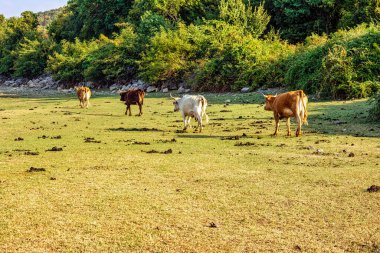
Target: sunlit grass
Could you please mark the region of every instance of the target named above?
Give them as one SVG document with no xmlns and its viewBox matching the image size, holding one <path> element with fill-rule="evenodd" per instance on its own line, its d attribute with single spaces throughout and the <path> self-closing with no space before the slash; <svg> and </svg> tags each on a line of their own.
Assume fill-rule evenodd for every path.
<svg viewBox="0 0 380 253">
<path fill-rule="evenodd" d="M 309 127 L 305 127 L 302 138 L 286 137 L 286 123 L 281 121 L 279 137 L 272 137 L 274 126 L 271 113 L 264 111 L 261 97 L 251 94 L 238 95 L 230 94 L 220 95 L 205 94 L 210 104 L 208 111 L 210 122 L 201 134 L 189 130 L 185 133 L 175 133 L 183 127 L 179 113 L 173 113 L 171 100 L 161 95 L 149 94 L 146 98 L 142 117 L 124 115 L 125 108 L 116 96 L 95 96 L 89 109 L 81 109 L 75 97 L 0 98 L 0 120 L 2 136 L 0 146 L 0 252 L 278 252 L 300 251 L 311 252 L 377 252 L 380 247 L 380 193 L 366 193 L 367 188 L 374 184 L 380 185 L 380 125 L 367 120 L 368 105 L 366 101 L 330 102 L 310 103 Z M 30 167 L 45 168 L 45 172 L 26 172 Z M 139 113 L 137 107 L 132 107 L 132 115 Z M 46 151 L 54 147 L 63 151 Z M 171 148 L 172 154 L 162 154 Z M 293 120 L 292 129 L 294 135 L 295 125 Z M 146 153 L 153 150 L 160 153 Z"/>
</svg>

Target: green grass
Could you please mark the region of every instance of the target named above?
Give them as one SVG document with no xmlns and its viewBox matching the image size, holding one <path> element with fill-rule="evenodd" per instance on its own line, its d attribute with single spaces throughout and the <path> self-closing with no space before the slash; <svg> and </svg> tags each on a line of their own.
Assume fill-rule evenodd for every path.
<svg viewBox="0 0 380 253">
<path fill-rule="evenodd" d="M 281 122 L 279 136 L 269 136 L 274 130 L 272 114 L 263 110 L 261 97 L 253 94 L 229 94 L 219 95 L 205 94 L 211 104 L 207 110 L 211 120 L 202 133 L 175 133 L 183 127 L 179 112 L 174 114 L 171 101 L 161 95 L 147 94 L 142 117 L 124 116 L 125 108 L 117 96 L 95 96 L 89 109 L 81 109 L 75 96 L 49 97 L 0 97 L 0 124 L 1 128 L 0 161 L 0 252 L 286 252 L 298 251 L 309 252 L 380 252 L 380 193 L 369 193 L 365 190 L 373 184 L 380 185 L 380 125 L 367 120 L 368 104 L 365 100 L 341 102 L 310 102 L 309 126 L 303 127 L 304 135 L 299 138 L 286 136 L 285 122 Z M 172 149 L 173 154 L 151 154 L 145 152 L 152 150 L 162 152 Z M 45 172 L 26 172 L 30 167 L 45 168 Z M 64 150 L 57 152 L 45 151 L 58 146 Z M 240 140 L 222 140 L 232 136 L 240 136 Z M 137 106 L 132 106 L 132 114 L 138 114 Z M 224 105 L 225 99 L 232 100 L 229 106 Z M 40 153 L 26 156 L 27 151 Z M 296 127 L 292 120 L 293 136 Z M 151 145 L 138 145 L 147 141 Z M 234 146 L 241 142 L 247 146 Z M 19 136 L 24 141 L 15 141 Z"/>
</svg>

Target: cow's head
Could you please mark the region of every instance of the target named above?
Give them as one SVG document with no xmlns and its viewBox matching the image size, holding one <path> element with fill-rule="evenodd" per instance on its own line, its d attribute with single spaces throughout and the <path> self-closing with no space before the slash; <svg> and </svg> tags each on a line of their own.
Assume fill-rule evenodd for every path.
<svg viewBox="0 0 380 253">
<path fill-rule="evenodd" d="M 126 96 L 127 92 L 125 91 L 123 91 L 119 93 L 120 95 L 120 101 L 125 101 L 126 100 Z"/>
<path fill-rule="evenodd" d="M 176 112 L 180 110 L 179 105 L 179 100 L 182 98 L 174 97 L 172 96 L 170 92 L 170 97 L 175 100 L 173 102 L 174 108 L 174 112 Z"/>
<path fill-rule="evenodd" d="M 266 101 L 264 102 L 266 102 L 264 108 L 264 109 L 268 111 L 272 111 L 273 109 L 272 104 L 273 106 L 273 102 L 275 101 L 277 95 L 273 96 L 274 95 L 264 95 Z"/>
</svg>

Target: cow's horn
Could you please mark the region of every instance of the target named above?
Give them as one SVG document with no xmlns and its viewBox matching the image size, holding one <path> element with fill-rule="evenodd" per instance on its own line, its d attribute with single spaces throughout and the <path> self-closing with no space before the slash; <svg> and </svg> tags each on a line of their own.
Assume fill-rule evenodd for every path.
<svg viewBox="0 0 380 253">
<path fill-rule="evenodd" d="M 170 92 L 170 97 L 174 99 L 176 99 L 175 96 L 174 98 Z"/>
<path fill-rule="evenodd" d="M 265 97 L 267 96 L 261 92 L 255 92 L 262 95 Z"/>
</svg>

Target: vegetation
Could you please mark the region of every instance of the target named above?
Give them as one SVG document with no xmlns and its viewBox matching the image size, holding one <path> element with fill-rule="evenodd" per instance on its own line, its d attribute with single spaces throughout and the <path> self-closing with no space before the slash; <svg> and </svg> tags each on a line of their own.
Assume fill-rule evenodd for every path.
<svg viewBox="0 0 380 253">
<path fill-rule="evenodd" d="M 216 1 L 182 0 L 163 1 L 149 0 L 121 1 L 117 0 L 70 0 L 66 7 L 37 16 L 30 12 L 24 12 L 20 18 L 0 19 L 0 74 L 18 77 L 35 77 L 46 71 L 51 72 L 55 78 L 73 84 L 85 80 L 106 84 L 117 82 L 123 83 L 139 78 L 154 85 L 185 84 L 201 91 L 224 91 L 237 90 L 244 86 L 255 88 L 263 87 L 286 86 L 290 88 L 300 88 L 323 97 L 344 98 L 359 98 L 371 96 L 379 90 L 380 56 L 379 46 L 380 36 L 380 0 L 308 1 L 292 0 L 288 1 L 272 0 L 263 1 L 253 0 L 220 0 Z M 47 30 L 38 25 L 38 19 L 43 26 L 49 23 Z M 43 17 L 49 17 L 45 22 Z"/>
</svg>

